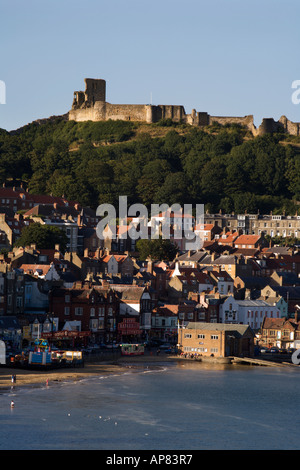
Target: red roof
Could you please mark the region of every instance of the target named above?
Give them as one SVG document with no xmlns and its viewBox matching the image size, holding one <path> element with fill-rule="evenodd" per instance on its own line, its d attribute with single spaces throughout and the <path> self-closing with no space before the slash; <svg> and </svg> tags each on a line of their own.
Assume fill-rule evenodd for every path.
<svg viewBox="0 0 300 470">
<path fill-rule="evenodd" d="M 235 241 L 235 245 L 239 244 L 246 245 L 252 245 L 256 243 L 260 238 L 260 236 L 258 235 L 247 235 L 243 234 L 245 235 L 240 235 Z"/>
<path fill-rule="evenodd" d="M 230 232 L 222 233 L 220 235 L 218 240 L 217 238 L 218 243 L 221 244 L 233 243 L 239 236 L 239 232 L 237 232 L 237 231 L 233 233 L 229 231 Z"/>
<path fill-rule="evenodd" d="M 10 188 L 2 187 L 0 190 L 0 197 L 7 198 L 19 198 L 36 203 L 49 204 L 58 203 L 62 205 L 74 205 L 79 203 L 75 201 L 70 201 L 63 197 L 56 197 L 48 195 L 38 194 L 32 194 L 24 190 Z"/>
</svg>

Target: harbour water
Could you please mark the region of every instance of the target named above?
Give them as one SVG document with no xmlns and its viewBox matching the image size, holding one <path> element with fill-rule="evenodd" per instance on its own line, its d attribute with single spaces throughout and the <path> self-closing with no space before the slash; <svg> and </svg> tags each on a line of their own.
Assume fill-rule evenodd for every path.
<svg viewBox="0 0 300 470">
<path fill-rule="evenodd" d="M 300 425 L 299 406 L 300 369 L 294 368 L 220 365 L 216 366 L 183 361 L 178 363 L 130 364 L 117 374 L 100 375 L 75 382 L 59 382 L 18 388 L 17 384 L 11 388 L 0 392 L 1 425 L 0 430 L 0 450 L 7 450 L 179 450 L 296 450 L 300 449 L 299 432 Z M 9 407 L 12 399 L 15 404 L 14 408 Z"/>
</svg>

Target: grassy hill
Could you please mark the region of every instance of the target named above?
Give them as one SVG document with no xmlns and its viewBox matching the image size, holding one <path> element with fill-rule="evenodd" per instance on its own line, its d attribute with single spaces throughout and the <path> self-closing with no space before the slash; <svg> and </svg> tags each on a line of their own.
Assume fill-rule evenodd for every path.
<svg viewBox="0 0 300 470">
<path fill-rule="evenodd" d="M 298 139 L 278 134 L 255 138 L 245 129 L 237 125 L 227 126 L 214 125 L 201 129 L 167 120 L 154 124 L 141 124 L 123 121 L 91 122 L 78 123 L 59 117 L 32 123 L 16 131 L 10 132 L 0 129 L 0 183 L 24 181 L 30 192 L 65 196 L 95 208 L 101 203 L 109 202 L 117 206 L 119 195 L 127 195 L 129 204 L 140 202 L 148 206 L 152 203 L 204 203 L 208 211 L 241 212 L 280 212 L 295 213 L 296 207 L 293 201 L 300 200 L 300 151 Z"/>
</svg>

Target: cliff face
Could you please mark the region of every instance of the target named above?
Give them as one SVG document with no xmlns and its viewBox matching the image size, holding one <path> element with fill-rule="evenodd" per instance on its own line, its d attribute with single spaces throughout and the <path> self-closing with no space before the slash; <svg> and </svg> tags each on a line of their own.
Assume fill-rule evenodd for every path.
<svg viewBox="0 0 300 470">
<path fill-rule="evenodd" d="M 183 122 L 200 127 L 210 125 L 216 122 L 222 125 L 229 124 L 238 124 L 244 126 L 255 136 L 257 136 L 282 130 L 292 135 L 299 135 L 300 131 L 300 123 L 293 123 L 283 115 L 278 122 L 271 118 L 264 118 L 260 126 L 257 129 L 254 124 L 253 115 L 248 115 L 243 117 L 227 116 L 211 116 L 205 112 L 197 112 L 194 108 L 191 114 L 186 114 L 183 106 L 179 105 L 159 105 L 155 106 L 151 105 L 113 104 L 106 102 L 106 84 L 105 80 L 99 79 L 85 79 L 85 91 L 75 91 L 72 107 L 68 114 L 69 120 L 73 120 L 78 122 L 85 121 L 95 121 L 118 120 L 152 123 L 158 122 L 162 119 L 171 119 L 175 122 Z"/>
</svg>

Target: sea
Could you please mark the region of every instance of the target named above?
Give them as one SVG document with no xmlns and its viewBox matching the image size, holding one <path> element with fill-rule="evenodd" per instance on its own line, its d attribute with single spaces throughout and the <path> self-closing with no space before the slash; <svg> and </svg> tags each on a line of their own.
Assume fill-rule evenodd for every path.
<svg viewBox="0 0 300 470">
<path fill-rule="evenodd" d="M 300 426 L 299 399 L 300 381 L 300 369 L 296 367 L 267 367 L 243 365 L 214 365 L 185 361 L 162 363 L 127 363 L 116 373 L 102 374 L 76 381 L 70 380 L 18 387 L 17 383 L 0 391 L 0 450 L 75 450 L 130 451 L 134 455 L 134 451 L 175 451 L 179 452 L 213 450 L 300 450 L 299 430 Z"/>
</svg>

